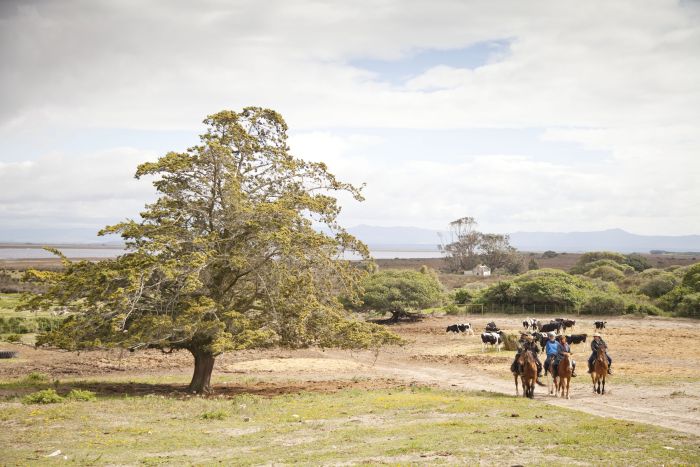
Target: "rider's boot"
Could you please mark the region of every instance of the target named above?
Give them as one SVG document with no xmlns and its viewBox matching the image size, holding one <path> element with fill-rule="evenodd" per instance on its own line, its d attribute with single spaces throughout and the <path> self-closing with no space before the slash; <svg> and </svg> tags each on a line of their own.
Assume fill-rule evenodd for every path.
<svg viewBox="0 0 700 467">
<path fill-rule="evenodd" d="M 541 374 L 538 374 L 536 379 L 536 383 L 541 386 L 545 386 L 541 379 Z"/>
<path fill-rule="evenodd" d="M 589 374 L 592 373 L 593 369 L 591 364 L 589 362 L 588 367 L 588 372 Z"/>
<path fill-rule="evenodd" d="M 614 374 L 612 372 L 612 371 L 611 367 L 608 367 L 607 373 L 610 375 Z"/>
</svg>

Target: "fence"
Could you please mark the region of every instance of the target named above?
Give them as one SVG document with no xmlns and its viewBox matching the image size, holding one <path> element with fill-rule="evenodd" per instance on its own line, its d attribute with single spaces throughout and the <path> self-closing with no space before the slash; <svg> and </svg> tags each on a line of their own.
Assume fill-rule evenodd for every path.
<svg viewBox="0 0 700 467">
<path fill-rule="evenodd" d="M 513 304 L 509 305 L 501 304 L 466 304 L 464 307 L 464 314 L 468 315 L 475 314 L 516 314 L 544 315 L 545 314 L 560 314 L 569 315 L 574 314 L 579 315 L 580 311 L 573 307 L 564 305 L 548 304 Z"/>
</svg>

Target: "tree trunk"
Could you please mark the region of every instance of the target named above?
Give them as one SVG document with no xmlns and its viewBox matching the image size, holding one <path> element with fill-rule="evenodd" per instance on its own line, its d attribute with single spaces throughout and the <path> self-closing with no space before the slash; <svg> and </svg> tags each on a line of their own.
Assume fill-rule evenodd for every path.
<svg viewBox="0 0 700 467">
<path fill-rule="evenodd" d="M 210 381 L 215 360 L 215 356 L 209 353 L 191 349 L 195 362 L 193 375 L 187 391 L 199 394 L 209 394 L 213 392 Z"/>
</svg>

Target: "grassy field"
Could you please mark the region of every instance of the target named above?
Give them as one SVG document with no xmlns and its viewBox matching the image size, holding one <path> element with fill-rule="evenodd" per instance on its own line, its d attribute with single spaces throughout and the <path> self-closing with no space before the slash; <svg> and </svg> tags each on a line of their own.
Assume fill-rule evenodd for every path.
<svg viewBox="0 0 700 467">
<path fill-rule="evenodd" d="M 369 391 L 347 390 L 334 393 L 305 392 L 271 397 L 240 395 L 228 398 L 172 397 L 149 395 L 142 397 L 102 397 L 90 402 L 65 402 L 48 405 L 23 404 L 17 397 L 0 404 L 0 426 L 3 432 L 3 465 L 17 465 L 59 463 L 68 460 L 83 465 L 113 465 L 206 464 L 247 465 L 282 463 L 316 465 L 325 463 L 390 464 L 518 463 L 522 464 L 573 463 L 596 464 L 700 464 L 700 441 L 695 437 L 635 423 L 607 419 L 547 406 L 539 402 L 482 392 L 471 393 L 410 387 Z M 4 388 L 39 389 L 48 385 L 42 381 L 24 381 L 5 382 Z M 67 392 L 71 385 L 60 385 L 59 392 Z M 59 449 L 60 455 L 45 457 Z"/>
</svg>

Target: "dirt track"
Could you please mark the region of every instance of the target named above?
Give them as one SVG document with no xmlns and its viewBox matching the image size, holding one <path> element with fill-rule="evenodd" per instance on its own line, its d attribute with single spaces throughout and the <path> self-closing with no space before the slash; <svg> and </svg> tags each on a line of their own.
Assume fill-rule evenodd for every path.
<svg viewBox="0 0 700 467">
<path fill-rule="evenodd" d="M 516 394 L 508 368 L 514 352 L 482 352 L 479 336 L 451 336 L 444 332 L 446 325 L 469 320 L 477 330 L 493 319 L 503 329 L 519 329 L 522 317 L 483 317 L 469 318 L 453 317 L 433 318 L 419 323 L 403 324 L 392 328 L 410 342 L 405 347 L 387 349 L 376 355 L 370 352 L 318 351 L 314 349 L 298 351 L 251 351 L 225 355 L 216 360 L 215 375 L 220 395 L 250 390 L 264 395 L 305 390 L 331 390 L 349 387 L 360 389 L 412 383 L 464 390 L 482 390 Z M 605 337 L 614 360 L 615 375 L 609 380 L 605 397 L 592 394 L 590 377 L 585 373 L 585 361 L 590 353 L 588 343 L 574 346 L 575 357 L 580 362 L 579 377 L 572 380 L 571 400 L 554 399 L 546 394 L 546 388 L 537 387 L 535 398 L 544 402 L 593 414 L 646 423 L 700 435 L 700 347 L 696 344 L 700 336 L 700 324 L 690 320 L 650 318 L 608 318 L 608 330 Z M 48 373 L 57 378 L 96 377 L 111 381 L 143 377 L 153 380 L 174 376 L 185 380 L 191 369 L 191 357 L 185 353 L 166 355 L 152 351 L 134 354 L 114 352 L 84 352 L 80 354 L 21 348 L 21 359 L 0 363 L 0 378 L 17 377 L 35 370 Z M 136 393 L 182 391 L 182 385 L 141 385 Z M 593 334 L 591 318 L 579 322 L 573 332 Z M 117 390 L 132 390 L 135 386 L 114 384 Z"/>
</svg>

